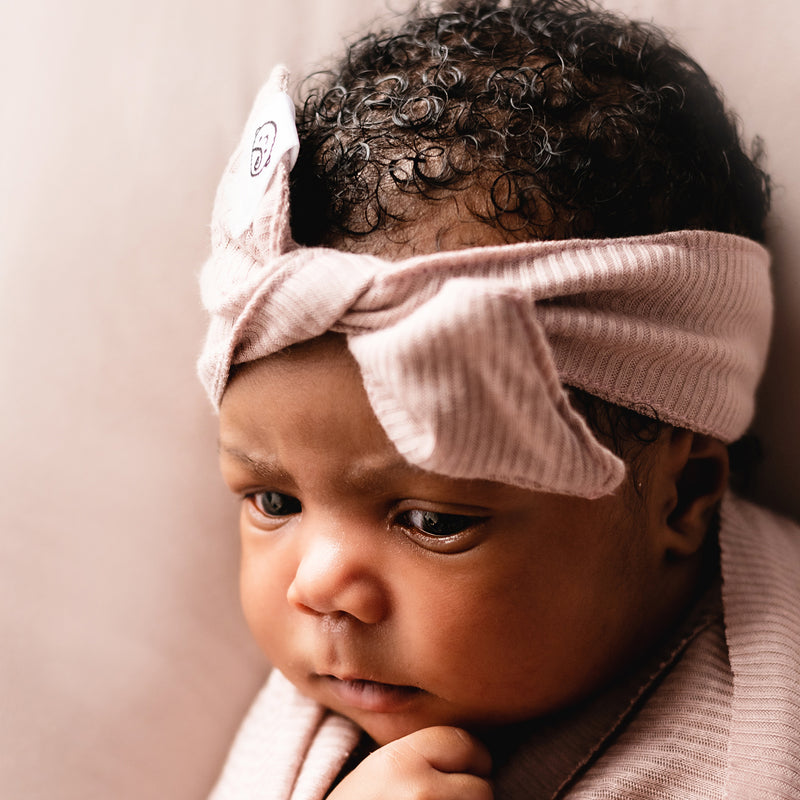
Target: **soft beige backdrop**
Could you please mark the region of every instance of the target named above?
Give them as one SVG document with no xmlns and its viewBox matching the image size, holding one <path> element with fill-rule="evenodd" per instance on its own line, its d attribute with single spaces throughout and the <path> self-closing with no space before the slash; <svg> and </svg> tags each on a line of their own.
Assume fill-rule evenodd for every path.
<svg viewBox="0 0 800 800">
<path fill-rule="evenodd" d="M 195 287 L 197 270 L 207 251 L 207 223 L 215 182 L 236 140 L 255 91 L 273 63 L 282 59 L 301 74 L 384 7 L 382 0 L 216 0 L 29 0 L 22 4 L 3 0 L 0 30 L 0 320 L 2 474 L 0 478 L 0 618 L 3 642 L 0 664 L 0 798 L 71 800 L 204 797 L 212 782 L 238 720 L 262 677 L 266 666 L 249 642 L 237 609 L 235 511 L 216 474 L 214 419 L 193 375 L 203 325 Z M 796 453 L 799 448 L 800 277 L 798 273 L 800 189 L 798 86 L 800 6 L 795 0 L 609 0 L 608 5 L 669 25 L 721 84 L 750 132 L 764 135 L 778 186 L 773 224 L 778 308 L 777 343 L 767 376 L 758 425 L 768 449 L 759 495 L 775 507 L 800 516 Z"/>
</svg>

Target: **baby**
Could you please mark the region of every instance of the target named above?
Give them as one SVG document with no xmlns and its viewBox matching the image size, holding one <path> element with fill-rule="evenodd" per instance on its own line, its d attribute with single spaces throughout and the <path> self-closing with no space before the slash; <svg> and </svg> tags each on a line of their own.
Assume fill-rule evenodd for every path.
<svg viewBox="0 0 800 800">
<path fill-rule="evenodd" d="M 241 500 L 241 596 L 247 622 L 274 669 L 241 730 L 213 797 L 360 800 L 368 798 L 683 798 L 800 796 L 800 535 L 790 524 L 731 495 L 728 446 L 746 433 L 767 348 L 771 308 L 764 229 L 769 183 L 700 67 L 653 28 L 618 18 L 580 0 L 461 0 L 418 9 L 396 30 L 357 41 L 295 114 L 280 67 L 260 95 L 218 191 L 211 254 L 201 282 L 211 322 L 199 373 L 220 414 L 220 457 L 224 479 Z"/>
</svg>

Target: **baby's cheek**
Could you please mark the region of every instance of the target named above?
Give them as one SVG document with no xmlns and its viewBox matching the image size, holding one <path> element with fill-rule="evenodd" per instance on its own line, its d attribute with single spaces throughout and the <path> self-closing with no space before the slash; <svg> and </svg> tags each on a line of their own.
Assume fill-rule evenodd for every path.
<svg viewBox="0 0 800 800">
<path fill-rule="evenodd" d="M 240 571 L 240 597 L 243 614 L 256 642 L 269 658 L 273 657 L 275 642 L 279 640 L 286 623 L 288 608 L 286 599 L 290 570 L 280 565 L 280 559 L 271 558 L 267 548 L 249 545 L 247 541 L 243 541 Z"/>
</svg>

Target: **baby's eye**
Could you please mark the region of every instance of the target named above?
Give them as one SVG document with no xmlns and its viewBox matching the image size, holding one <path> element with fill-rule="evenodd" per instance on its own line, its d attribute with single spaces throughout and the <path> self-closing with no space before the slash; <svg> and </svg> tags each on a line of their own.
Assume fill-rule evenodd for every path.
<svg viewBox="0 0 800 800">
<path fill-rule="evenodd" d="M 271 491 L 253 493 L 250 497 L 251 501 L 259 512 L 266 516 L 275 517 L 282 517 L 300 513 L 301 509 L 300 501 L 296 498 L 283 493 Z"/>
<path fill-rule="evenodd" d="M 481 522 L 485 518 L 473 516 L 443 513 L 431 511 L 414 509 L 404 512 L 398 519 L 399 523 L 407 528 L 416 530 L 433 537 L 446 537 L 455 535 Z"/>
</svg>

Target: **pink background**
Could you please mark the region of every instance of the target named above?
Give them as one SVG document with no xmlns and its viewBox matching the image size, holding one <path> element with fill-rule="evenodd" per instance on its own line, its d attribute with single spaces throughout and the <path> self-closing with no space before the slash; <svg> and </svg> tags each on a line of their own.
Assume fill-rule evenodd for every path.
<svg viewBox="0 0 800 800">
<path fill-rule="evenodd" d="M 382 0 L 231 0 L 225 3 L 206 0 L 30 0 L 5 8 L 0 33 L 0 186 L 0 336 L 2 477 L 0 484 L 0 618 L 3 640 L 0 674 L 0 797 L 71 800 L 204 797 L 212 784 L 234 730 L 267 668 L 248 638 L 237 607 L 235 509 L 215 471 L 215 419 L 193 373 L 203 329 L 195 278 L 208 248 L 207 233 L 213 190 L 259 85 L 277 60 L 304 74 L 384 7 Z M 608 0 L 608 5 L 668 26 L 723 87 L 749 135 L 763 135 L 777 187 L 771 228 L 777 300 L 776 338 L 756 422 L 768 452 L 758 492 L 765 503 L 800 518 L 796 454 L 800 448 L 800 271 L 800 162 L 794 150 L 800 138 L 797 32 L 800 6 L 795 0 Z"/>
</svg>

